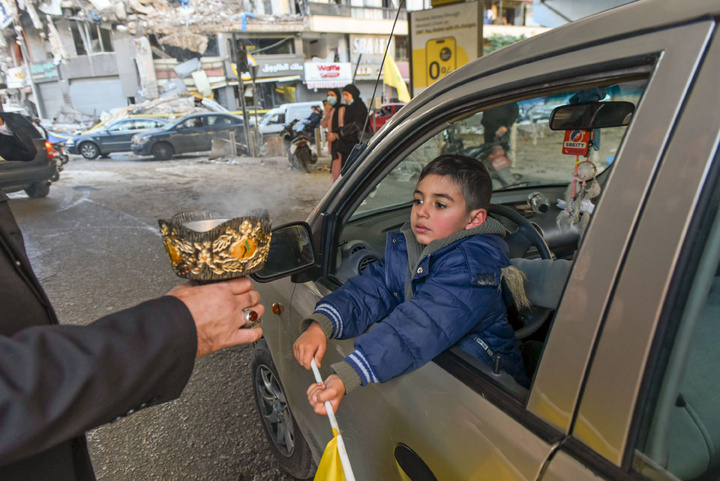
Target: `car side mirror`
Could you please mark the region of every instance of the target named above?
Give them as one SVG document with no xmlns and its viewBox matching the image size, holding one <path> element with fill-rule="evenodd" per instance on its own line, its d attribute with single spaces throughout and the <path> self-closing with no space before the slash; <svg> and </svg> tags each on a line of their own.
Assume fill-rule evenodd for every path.
<svg viewBox="0 0 720 481">
<path fill-rule="evenodd" d="M 624 126 L 629 124 L 635 109 L 634 104 L 624 101 L 610 102 L 593 102 L 560 106 L 553 110 L 548 124 L 551 130 L 591 130 L 605 128 Z"/>
<path fill-rule="evenodd" d="M 262 269 L 252 275 L 253 279 L 261 283 L 268 282 L 307 270 L 315 265 L 316 261 L 312 241 L 312 233 L 309 225 L 304 222 L 295 222 L 280 226 L 272 230 L 272 236 L 267 259 Z"/>
</svg>

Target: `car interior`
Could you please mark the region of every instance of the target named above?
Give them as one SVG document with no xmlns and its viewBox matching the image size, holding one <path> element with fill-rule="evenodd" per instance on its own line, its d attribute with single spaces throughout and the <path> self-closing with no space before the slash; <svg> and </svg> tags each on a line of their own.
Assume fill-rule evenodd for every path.
<svg viewBox="0 0 720 481">
<path fill-rule="evenodd" d="M 545 340 L 551 330 L 554 313 L 560 301 L 586 228 L 602 197 L 603 186 L 610 176 L 615 158 L 632 118 L 632 110 L 639 104 L 648 80 L 635 78 L 625 81 L 555 90 L 510 100 L 480 109 L 471 107 L 462 115 L 453 114 L 442 131 L 435 130 L 411 152 L 391 161 L 391 166 L 380 171 L 369 192 L 349 216 L 339 235 L 338 248 L 331 274 L 340 283 L 361 273 L 367 266 L 383 257 L 387 232 L 397 231 L 409 221 L 414 189 L 424 166 L 439 155 L 447 153 L 461 153 L 481 160 L 489 170 L 493 183 L 493 197 L 489 215 L 502 223 L 509 231 L 505 238 L 510 248 L 511 263 L 525 274 L 524 289 L 533 307 L 518 311 L 508 299 L 509 318 L 525 361 L 527 373 L 531 380 L 540 361 Z M 529 391 L 515 383 L 512 378 L 452 347 L 450 351 L 482 376 L 487 376 L 504 391 L 523 402 L 527 399 Z M 602 109 L 595 108 L 598 128 L 571 128 L 588 120 L 574 117 L 584 112 L 587 118 L 588 109 L 572 106 L 598 103 L 625 105 L 626 110 L 609 127 L 607 119 L 600 121 Z M 518 114 L 505 133 L 487 142 L 483 118 L 490 124 L 491 111 L 512 104 L 516 105 Z M 582 150 L 583 136 L 590 147 L 585 156 Z M 558 97 L 566 100 L 558 104 Z"/>
</svg>

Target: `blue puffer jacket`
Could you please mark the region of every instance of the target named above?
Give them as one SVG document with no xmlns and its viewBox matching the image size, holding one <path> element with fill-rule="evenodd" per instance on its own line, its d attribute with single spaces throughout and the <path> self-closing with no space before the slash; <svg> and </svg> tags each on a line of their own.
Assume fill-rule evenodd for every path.
<svg viewBox="0 0 720 481">
<path fill-rule="evenodd" d="M 419 368 L 445 350 L 456 344 L 465 351 L 492 366 L 495 356 L 501 356 L 501 366 L 522 385 L 527 386 L 528 381 L 512 329 L 507 320 L 507 310 L 501 294 L 501 269 L 509 265 L 507 245 L 500 235 L 484 234 L 496 224 L 494 232 L 505 232 L 495 220 L 489 219 L 481 226 L 434 242 L 423 248 L 406 227 L 403 233 L 388 233 L 385 256 L 381 262 L 372 264 L 359 276 L 351 279 L 317 304 L 314 314 L 304 322 L 305 327 L 313 320 L 319 322 L 328 337 L 342 339 L 358 337 L 354 344 L 356 350 L 341 363 L 334 364 L 332 368 L 344 381 L 347 393 L 357 386 L 375 382 L 384 382 Z M 409 267 L 413 262 L 412 275 Z"/>
</svg>

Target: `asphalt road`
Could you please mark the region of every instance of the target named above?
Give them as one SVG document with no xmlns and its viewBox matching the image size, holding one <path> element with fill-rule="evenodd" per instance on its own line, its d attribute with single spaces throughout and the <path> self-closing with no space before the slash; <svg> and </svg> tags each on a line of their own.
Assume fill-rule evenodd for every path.
<svg viewBox="0 0 720 481">
<path fill-rule="evenodd" d="M 199 209 L 227 209 L 240 215 L 254 208 L 269 208 L 275 226 L 293 220 L 304 220 L 332 183 L 327 170 L 307 174 L 287 169 L 287 158 L 280 157 L 263 159 L 239 158 L 232 161 L 210 162 L 205 158 L 187 156 L 164 162 L 121 156 L 91 161 L 73 156 L 46 199 L 28 199 L 24 193 L 11 194 L 11 207 L 23 231 L 31 261 L 63 324 L 86 324 L 102 316 L 161 295 L 182 281 L 172 272 L 159 235 L 157 219 L 168 218 L 181 211 Z M 179 400 L 147 409 L 89 433 L 90 450 L 98 479 L 111 481 L 167 480 L 253 481 L 294 479 L 284 474 L 273 458 L 255 409 L 249 370 L 252 348 L 242 345 L 198 359 L 191 379 Z"/>
</svg>

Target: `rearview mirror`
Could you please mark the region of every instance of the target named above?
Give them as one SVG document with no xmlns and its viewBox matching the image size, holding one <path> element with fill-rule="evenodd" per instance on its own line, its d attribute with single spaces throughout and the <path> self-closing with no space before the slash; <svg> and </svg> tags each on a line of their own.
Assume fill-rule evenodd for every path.
<svg viewBox="0 0 720 481">
<path fill-rule="evenodd" d="M 315 265 L 315 259 L 310 226 L 304 222 L 295 222 L 278 227 L 272 230 L 272 235 L 267 259 L 262 269 L 251 276 L 258 282 L 267 282 L 297 273 Z"/>
<path fill-rule="evenodd" d="M 551 130 L 591 130 L 604 128 L 624 126 L 629 124 L 635 109 L 634 103 L 620 101 L 616 102 L 594 102 L 579 104 L 561 106 L 554 109 L 550 117 L 549 126 Z"/>
</svg>

